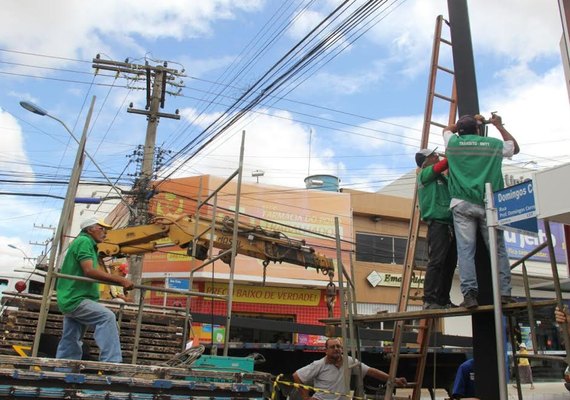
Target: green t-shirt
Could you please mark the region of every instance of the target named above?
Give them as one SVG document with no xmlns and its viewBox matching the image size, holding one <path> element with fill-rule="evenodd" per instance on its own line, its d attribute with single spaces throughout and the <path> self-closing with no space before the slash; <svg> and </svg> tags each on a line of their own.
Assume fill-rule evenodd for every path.
<svg viewBox="0 0 570 400">
<path fill-rule="evenodd" d="M 459 136 L 453 135 L 449 140 L 446 150 L 449 167 L 449 189 L 451 198 L 466 200 L 475 204 L 484 205 L 485 191 L 485 186 L 487 182 L 491 183 L 492 190 L 496 191 L 504 188 L 504 183 L 502 173 L 503 148 L 504 142 L 499 139 L 474 135 L 463 135 Z"/>
<path fill-rule="evenodd" d="M 418 198 L 421 217 L 425 221 L 437 221 L 442 223 L 453 224 L 452 213 L 450 208 L 450 194 L 448 188 L 448 183 L 447 178 L 443 175 L 439 174 L 434 171 L 434 164 L 422 169 L 418 175 Z"/>
<path fill-rule="evenodd" d="M 97 283 L 58 278 L 57 283 L 57 300 L 60 311 L 64 314 L 74 311 L 83 300 L 88 299 L 95 301 L 99 301 L 99 284 Z M 77 238 L 70 244 L 62 264 L 61 273 L 76 276 L 85 276 L 79 262 L 90 259 L 93 261 L 94 268 L 98 267 L 98 259 L 96 249 L 96 242 L 92 237 L 82 231 Z"/>
</svg>

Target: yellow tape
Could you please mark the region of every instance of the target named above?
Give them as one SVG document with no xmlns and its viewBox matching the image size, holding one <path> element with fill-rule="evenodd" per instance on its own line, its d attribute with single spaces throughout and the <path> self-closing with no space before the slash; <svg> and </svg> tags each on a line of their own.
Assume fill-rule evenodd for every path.
<svg viewBox="0 0 570 400">
<path fill-rule="evenodd" d="M 295 382 L 283 381 L 279 380 L 282 378 L 283 374 L 281 374 L 276 377 L 273 387 L 273 392 L 271 398 L 272 400 L 276 400 L 276 393 L 278 384 L 282 384 L 286 386 L 290 386 L 294 388 L 300 388 L 309 390 L 313 390 L 315 392 L 330 394 L 347 398 L 350 398 L 358 400 L 365 400 L 364 397 L 351 396 L 343 393 L 339 393 L 331 391 L 324 389 L 316 388 L 308 385 L 296 383 Z"/>
</svg>

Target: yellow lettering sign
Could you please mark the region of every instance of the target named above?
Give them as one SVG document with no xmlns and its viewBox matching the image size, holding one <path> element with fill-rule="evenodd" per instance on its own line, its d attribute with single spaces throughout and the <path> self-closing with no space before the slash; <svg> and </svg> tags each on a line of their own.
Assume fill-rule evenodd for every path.
<svg viewBox="0 0 570 400">
<path fill-rule="evenodd" d="M 233 292 L 233 301 L 239 302 L 250 303 L 277 304 L 294 305 L 315 306 L 319 304 L 321 294 L 320 290 L 312 289 L 288 288 L 235 285 Z M 215 283 L 213 287 L 211 283 L 206 283 L 205 292 L 220 295 L 227 295 L 228 291 L 227 285 Z"/>
</svg>

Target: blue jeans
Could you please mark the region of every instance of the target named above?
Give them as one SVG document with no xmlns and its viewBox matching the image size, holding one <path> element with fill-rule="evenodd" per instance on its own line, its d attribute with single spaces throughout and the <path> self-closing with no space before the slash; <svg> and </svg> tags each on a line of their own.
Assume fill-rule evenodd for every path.
<svg viewBox="0 0 570 400">
<path fill-rule="evenodd" d="M 84 299 L 73 312 L 64 315 L 62 336 L 58 345 L 56 358 L 63 359 L 81 360 L 82 356 L 82 338 L 85 331 L 88 326 L 95 326 L 94 338 L 100 350 L 99 361 L 121 363 L 122 361 L 122 355 L 117 324 L 114 313 L 102 305 L 92 300 Z"/>
<path fill-rule="evenodd" d="M 478 292 L 475 258 L 477 234 L 478 228 L 484 240 L 487 249 L 489 249 L 489 237 L 485 211 L 485 207 L 466 201 L 462 201 L 452 208 L 457 246 L 457 253 L 460 278 L 460 283 L 461 291 L 464 296 L 470 291 Z M 502 296 L 510 296 L 511 292 L 511 275 L 510 266 L 506 250 L 503 233 L 498 231 L 497 240 L 497 246 L 500 292 Z"/>
</svg>

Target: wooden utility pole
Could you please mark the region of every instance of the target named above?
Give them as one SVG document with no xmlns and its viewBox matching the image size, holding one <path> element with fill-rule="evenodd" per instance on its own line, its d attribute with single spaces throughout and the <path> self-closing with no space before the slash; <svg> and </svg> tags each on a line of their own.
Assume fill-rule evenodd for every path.
<svg viewBox="0 0 570 400">
<path fill-rule="evenodd" d="M 151 66 L 147 63 L 142 65 L 125 62 L 119 62 L 100 59 L 99 55 L 93 61 L 93 67 L 97 70 L 107 70 L 125 74 L 127 78 L 144 79 L 146 84 L 146 104 L 144 109 L 134 109 L 132 103 L 126 112 L 148 116 L 141 172 L 140 176 L 135 179 L 133 190 L 134 213 L 130 216 L 129 225 L 137 225 L 149 223 L 148 205 L 150 197 L 150 183 L 154 175 L 155 148 L 157 129 L 160 118 L 180 119 L 177 109 L 175 115 L 159 111 L 164 108 L 167 85 L 174 86 L 180 89 L 172 95 L 179 94 L 181 85 L 175 82 L 176 78 L 183 75 L 177 70 L 168 68 L 165 61 L 163 65 Z M 142 256 L 138 255 L 130 257 L 129 272 L 132 280 L 136 285 L 141 285 L 142 269 Z M 137 290 L 135 294 L 135 301 L 139 301 L 140 295 Z"/>
</svg>

